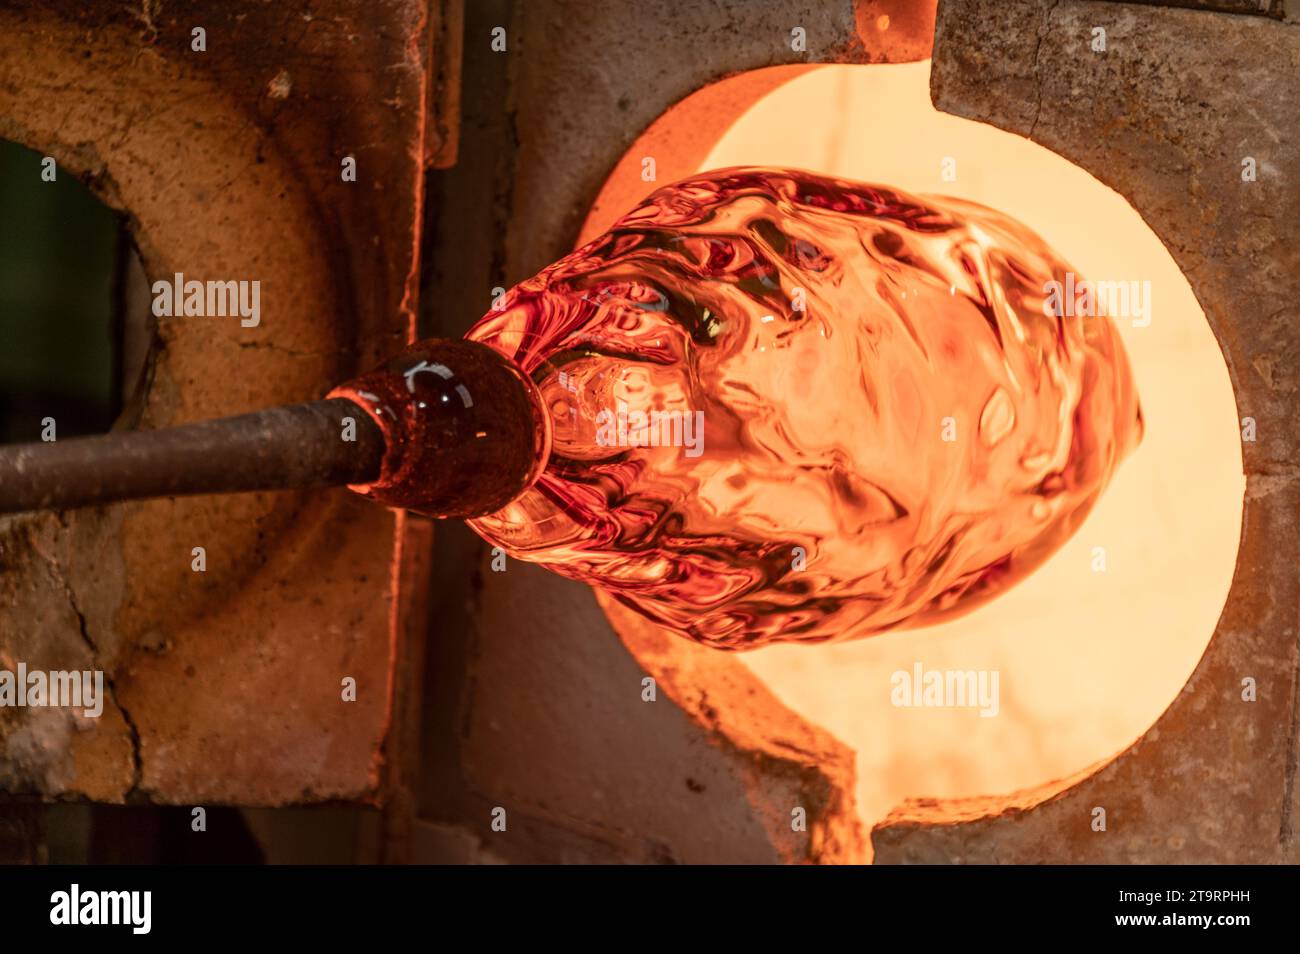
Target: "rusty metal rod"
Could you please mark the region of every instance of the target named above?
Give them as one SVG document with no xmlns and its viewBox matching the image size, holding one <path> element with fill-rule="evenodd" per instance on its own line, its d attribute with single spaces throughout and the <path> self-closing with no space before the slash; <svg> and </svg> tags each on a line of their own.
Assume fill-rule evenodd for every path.
<svg viewBox="0 0 1300 954">
<path fill-rule="evenodd" d="M 385 445 L 381 431 L 369 416 L 350 400 L 335 398 L 151 431 L 121 432 L 100 436 L 0 447 L 0 513 L 81 507 L 113 501 L 162 496 L 330 486 L 368 482 L 377 478 Z M 355 420 L 355 441 L 343 440 L 345 416 Z"/>
</svg>

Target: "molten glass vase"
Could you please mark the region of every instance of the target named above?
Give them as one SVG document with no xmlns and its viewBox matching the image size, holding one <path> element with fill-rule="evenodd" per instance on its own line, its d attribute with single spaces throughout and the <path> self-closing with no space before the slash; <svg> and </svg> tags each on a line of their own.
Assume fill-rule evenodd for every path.
<svg viewBox="0 0 1300 954">
<path fill-rule="evenodd" d="M 970 610 L 1027 576 L 1073 533 L 1143 430 L 1137 395 L 1119 337 L 1108 319 L 1063 308 L 1052 283 L 1065 283 L 1069 268 L 1031 230 L 980 205 L 775 169 L 734 168 L 700 175 L 657 191 L 603 235 L 508 292 L 466 337 L 497 352 L 444 342 L 418 345 L 380 369 L 332 392 L 363 406 L 385 433 L 387 450 L 379 479 L 355 488 L 380 501 L 444 516 L 471 516 L 475 531 L 512 555 L 605 590 L 647 617 L 698 642 L 724 649 L 857 638 L 895 627 L 932 623 Z M 453 458 L 422 449 L 462 447 Z"/>
</svg>

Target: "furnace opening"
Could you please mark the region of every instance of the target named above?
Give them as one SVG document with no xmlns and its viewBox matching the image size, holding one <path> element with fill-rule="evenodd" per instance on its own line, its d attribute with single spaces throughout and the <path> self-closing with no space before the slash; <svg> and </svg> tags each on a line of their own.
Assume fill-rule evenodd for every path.
<svg viewBox="0 0 1300 954">
<path fill-rule="evenodd" d="M 0 339 L 6 343 L 0 351 L 0 442 L 28 442 L 107 432 L 128 408 L 142 378 L 154 335 L 147 285 L 140 259 L 122 218 L 102 203 L 68 170 L 59 167 L 54 159 L 11 142 L 0 140 Z"/>
<path fill-rule="evenodd" d="M 929 100 L 929 61 L 908 64 L 774 68 L 724 80 L 685 99 L 654 123 L 623 157 L 594 204 L 579 241 L 593 237 L 653 189 L 699 171 L 743 164 L 785 167 L 977 202 L 1016 218 L 1043 237 L 1082 277 L 1126 293 L 1128 305 L 1111 304 L 1110 313 L 1132 362 L 1147 434 L 1072 538 L 1044 565 L 1007 593 L 969 615 L 935 626 L 823 646 L 773 646 L 737 657 L 789 707 L 832 733 L 856 752 L 856 809 L 868 829 L 911 800 L 979 799 L 949 814 L 990 814 L 1013 802 L 1036 805 L 1112 758 L 1143 735 L 1182 689 L 1208 644 L 1226 599 L 1237 556 L 1244 491 L 1238 414 L 1223 354 L 1186 280 L 1159 239 L 1125 199 L 1072 163 L 1023 137 L 936 111 Z"/>
</svg>

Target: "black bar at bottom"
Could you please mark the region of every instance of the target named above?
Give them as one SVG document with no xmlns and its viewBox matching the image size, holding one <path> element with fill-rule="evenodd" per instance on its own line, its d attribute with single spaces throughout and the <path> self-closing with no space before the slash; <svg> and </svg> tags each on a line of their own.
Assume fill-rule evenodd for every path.
<svg viewBox="0 0 1300 954">
<path fill-rule="evenodd" d="M 1004 940 L 1071 941 L 1094 936 L 1185 939 L 1197 934 L 1231 945 L 1257 932 L 1289 930 L 1295 895 L 1295 870 L 1281 867 L 790 867 L 256 867 L 52 867 L 0 868 L 0 928 L 7 942 L 31 936 L 80 940 L 205 942 L 257 940 L 259 948 L 282 939 L 303 950 L 319 943 L 333 949 L 345 938 L 445 946 L 498 941 L 507 931 L 521 931 L 531 944 L 589 938 L 606 946 L 642 943 L 697 949 L 707 942 L 734 945 L 754 937 L 770 948 L 788 937 L 804 945 L 901 943 L 909 935 L 922 951 L 945 937 L 993 946 Z M 70 923 L 75 889 L 79 922 L 118 912 L 116 924 L 90 926 Z M 145 895 L 148 891 L 148 933 L 142 932 Z"/>
</svg>

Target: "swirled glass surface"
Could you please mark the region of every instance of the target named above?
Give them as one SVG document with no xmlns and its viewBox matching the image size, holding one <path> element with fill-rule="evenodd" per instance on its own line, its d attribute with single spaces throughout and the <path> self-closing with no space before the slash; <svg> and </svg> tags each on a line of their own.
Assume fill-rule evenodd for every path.
<svg viewBox="0 0 1300 954">
<path fill-rule="evenodd" d="M 658 190 L 598 238 L 508 292 L 468 335 L 516 361 L 539 388 L 553 428 L 549 459 L 538 482 L 507 507 L 470 525 L 509 553 L 606 590 L 628 606 L 694 640 L 728 650 L 772 642 L 846 639 L 960 615 L 1031 573 L 1074 531 L 1143 427 L 1127 357 L 1109 319 L 1064 309 L 1047 291 L 1070 270 L 1037 236 L 1010 218 L 975 204 L 778 169 L 732 168 L 700 175 Z"/>
</svg>

